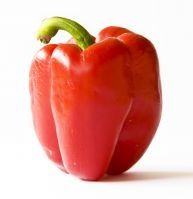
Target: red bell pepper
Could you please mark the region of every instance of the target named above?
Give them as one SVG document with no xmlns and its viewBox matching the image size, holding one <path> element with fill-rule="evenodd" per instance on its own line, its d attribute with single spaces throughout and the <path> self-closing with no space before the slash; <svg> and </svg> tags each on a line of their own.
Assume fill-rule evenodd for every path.
<svg viewBox="0 0 193 199">
<path fill-rule="evenodd" d="M 35 56 L 32 62 L 30 73 L 30 88 L 32 112 L 36 133 L 43 147 L 50 159 L 58 165 L 58 167 L 67 172 L 75 175 L 82 179 L 89 180 L 99 180 L 105 173 L 112 174 L 119 174 L 127 170 L 136 163 L 146 150 L 152 139 L 156 131 L 160 120 L 162 103 L 161 98 L 161 90 L 158 61 L 156 51 L 151 42 L 142 36 L 132 32 L 124 28 L 111 26 L 106 28 L 101 31 L 96 39 L 92 36 L 81 26 L 77 23 L 69 19 L 57 17 L 53 17 L 43 21 L 37 36 L 40 41 L 44 43 L 49 43 L 50 39 L 56 34 L 59 29 L 68 31 L 73 37 L 73 41 L 63 44 L 49 44 L 44 46 Z"/>
</svg>

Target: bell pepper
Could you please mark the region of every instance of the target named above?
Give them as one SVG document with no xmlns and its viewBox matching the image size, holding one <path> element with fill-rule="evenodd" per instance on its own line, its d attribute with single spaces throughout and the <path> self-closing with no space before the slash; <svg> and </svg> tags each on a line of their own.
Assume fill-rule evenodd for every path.
<svg viewBox="0 0 193 199">
<path fill-rule="evenodd" d="M 160 120 L 162 107 L 161 90 L 158 59 L 154 46 L 147 38 L 121 27 L 112 26 L 104 28 L 95 39 L 88 31 L 75 21 L 66 18 L 56 17 L 44 19 L 36 37 L 46 45 L 36 53 L 31 65 L 29 82 L 30 83 L 31 106 L 35 130 L 38 138 L 49 158 L 61 169 L 66 172 L 85 180 L 98 180 L 106 174 L 119 174 L 127 170 L 131 167 L 139 160 L 146 150 L 155 134 Z M 58 30 L 64 30 L 70 33 L 73 38 L 69 42 L 56 44 L 48 44 L 53 36 L 55 36 Z"/>
</svg>

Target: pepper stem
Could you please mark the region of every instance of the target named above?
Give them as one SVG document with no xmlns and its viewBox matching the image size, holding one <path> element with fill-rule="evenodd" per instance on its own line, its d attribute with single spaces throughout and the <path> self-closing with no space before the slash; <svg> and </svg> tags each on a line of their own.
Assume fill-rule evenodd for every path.
<svg viewBox="0 0 193 199">
<path fill-rule="evenodd" d="M 37 38 L 37 39 L 46 44 L 50 42 L 51 38 L 55 36 L 57 33 L 59 29 L 64 30 L 70 33 L 74 39 L 77 45 L 83 50 L 94 43 L 94 39 L 85 28 L 84 29 L 81 25 L 74 21 L 66 18 L 58 17 L 52 17 L 44 20 L 43 21 L 38 31 Z"/>
</svg>

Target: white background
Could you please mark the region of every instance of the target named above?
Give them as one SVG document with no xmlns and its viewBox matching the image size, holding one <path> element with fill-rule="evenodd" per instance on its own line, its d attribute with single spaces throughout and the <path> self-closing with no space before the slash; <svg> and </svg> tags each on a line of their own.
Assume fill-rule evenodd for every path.
<svg viewBox="0 0 193 199">
<path fill-rule="evenodd" d="M 173 198 L 177 199 L 182 198 L 188 199 L 193 197 L 193 0 L 151 0 L 141 1 L 137 0 L 95 1 L 56 0 L 52 1 L 44 0 L 30 1 L 18 0 L 14 1 L 8 0 L 0 0 L 0 7 L 0 195 L 0 199 L 25 198 L 44 198 L 48 199 L 55 198 L 107 198 Z M 30 101 L 28 89 L 28 74 L 31 60 L 35 52 L 42 46 L 35 38 L 36 31 L 42 19 L 56 15 L 71 18 L 78 21 L 94 35 L 106 26 L 113 25 L 122 26 L 144 35 L 153 42 L 159 55 L 163 94 L 163 110 L 162 119 L 154 140 L 141 160 L 128 172 L 121 176 L 105 178 L 102 182 L 86 182 L 61 172 L 46 158 L 36 138 L 33 128 L 30 109 Z M 70 36 L 62 31 L 53 41 L 65 42 Z"/>
</svg>

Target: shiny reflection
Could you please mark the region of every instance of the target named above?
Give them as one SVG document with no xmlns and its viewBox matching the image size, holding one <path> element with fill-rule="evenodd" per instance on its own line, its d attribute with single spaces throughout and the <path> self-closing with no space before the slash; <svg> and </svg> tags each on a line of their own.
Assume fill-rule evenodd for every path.
<svg viewBox="0 0 193 199">
<path fill-rule="evenodd" d="M 59 50 L 55 50 L 57 51 L 54 51 L 53 56 L 55 59 L 68 69 L 70 65 L 70 62 L 69 57 L 60 51 Z"/>
<path fill-rule="evenodd" d="M 40 50 L 37 55 L 37 58 L 40 60 L 45 60 L 47 55 L 47 52 L 43 51 L 45 50 Z"/>
</svg>

